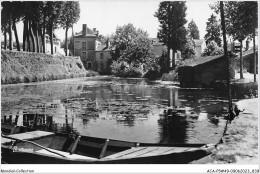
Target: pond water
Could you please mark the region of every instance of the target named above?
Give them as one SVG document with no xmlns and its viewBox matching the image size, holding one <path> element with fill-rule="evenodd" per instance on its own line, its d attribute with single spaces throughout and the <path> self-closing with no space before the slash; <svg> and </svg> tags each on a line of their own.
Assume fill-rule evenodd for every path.
<svg viewBox="0 0 260 174">
<path fill-rule="evenodd" d="M 223 107 L 227 107 L 227 100 L 223 91 L 218 91 L 211 89 L 183 89 L 171 84 L 162 84 L 157 82 L 140 79 L 126 79 L 107 77 L 96 77 L 94 78 L 88 78 L 70 79 L 57 81 L 14 85 L 5 85 L 1 86 L 1 121 L 43 130 L 66 132 L 72 131 L 83 135 L 138 142 L 161 143 L 217 143 L 221 137 L 226 122 Z M 161 115 L 167 106 L 185 107 L 186 113 L 184 116 L 169 117 Z"/>
</svg>

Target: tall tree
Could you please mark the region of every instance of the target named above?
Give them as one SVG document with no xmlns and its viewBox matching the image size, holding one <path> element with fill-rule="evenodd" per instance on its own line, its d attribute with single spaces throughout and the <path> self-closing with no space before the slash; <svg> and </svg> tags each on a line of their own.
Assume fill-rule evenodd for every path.
<svg viewBox="0 0 260 174">
<path fill-rule="evenodd" d="M 157 64 L 155 55 L 153 53 L 151 49 L 151 40 L 150 40 L 147 32 L 142 30 L 143 29 L 137 29 L 132 25 L 134 24 L 128 24 L 126 25 L 117 27 L 116 32 L 111 37 L 111 46 L 116 49 L 115 50 L 112 54 L 112 58 L 114 61 L 125 62 L 135 67 L 139 67 L 141 63 L 142 64 L 145 64 L 147 68 L 148 69 Z"/>
<path fill-rule="evenodd" d="M 217 20 L 215 15 L 214 17 L 213 13 L 210 17 L 209 19 L 208 17 L 208 22 L 206 22 L 206 32 L 207 32 L 205 36 L 204 37 L 204 38 L 206 42 L 207 45 L 208 43 L 209 45 L 210 41 L 214 41 L 219 45 L 217 46 L 221 47 L 221 41 L 222 41 L 220 37 L 221 37 L 220 26 L 219 22 Z"/>
<path fill-rule="evenodd" d="M 224 12 L 223 1 L 220 1 L 220 6 L 221 22 L 222 30 L 223 34 L 224 50 L 224 54 L 227 64 L 226 62 L 227 75 L 227 79 L 228 93 L 229 109 L 229 115 L 230 123 L 233 118 L 233 108 L 232 99 L 231 86 L 230 82 L 231 80 L 230 76 L 231 70 L 231 63 L 230 56 L 228 54 L 227 49 L 226 32 L 225 17 Z"/>
<path fill-rule="evenodd" d="M 74 46 L 73 37 L 71 36 L 72 37 L 68 37 L 67 40 L 67 46 L 68 44 L 67 49 L 68 50 L 73 54 Z M 65 41 L 64 39 L 61 43 L 61 49 L 62 47 L 64 51 L 66 54 L 66 48 Z"/>
<path fill-rule="evenodd" d="M 79 2 L 73 1 L 68 1 L 66 2 L 65 2 L 61 17 L 60 22 L 61 20 L 61 25 L 65 31 L 65 54 L 67 57 L 68 43 L 68 29 L 72 27 L 74 23 L 75 23 L 79 20 L 80 16 L 80 11 Z"/>
<path fill-rule="evenodd" d="M 254 35 L 258 25 L 258 15 L 257 17 L 258 3 L 255 1 L 228 1 L 224 3 L 223 4 L 223 8 L 225 12 L 225 21 L 227 25 L 227 34 L 233 38 L 234 40 L 238 40 L 240 43 L 240 77 L 242 80 L 243 76 L 243 70 L 242 45 L 243 41 L 247 38 L 252 38 Z M 219 12 L 219 3 L 215 3 L 212 7 L 216 12 Z"/>
<path fill-rule="evenodd" d="M 2 2 L 1 4 L 2 8 L 1 13 L 1 31 L 3 32 L 4 36 L 4 48 L 6 51 L 7 47 L 7 36 L 9 24 L 8 21 L 9 17 L 8 17 L 9 15 L 8 10 L 5 6 L 7 5 L 5 3 L 7 2 Z"/>
<path fill-rule="evenodd" d="M 2 9 L 3 7 L 2 12 L 4 20 L 4 23 L 5 21 L 7 25 L 8 23 L 8 27 L 4 28 L 7 30 L 9 37 L 9 50 L 12 50 L 13 48 L 13 44 L 12 29 L 12 2 L 8 1 L 3 1 L 2 3 L 1 1 Z"/>
<path fill-rule="evenodd" d="M 47 7 L 46 13 L 47 17 L 47 30 L 50 36 L 51 52 L 52 55 L 54 53 L 53 48 L 53 33 L 56 28 L 58 28 L 58 26 L 60 22 L 60 18 L 62 13 L 63 7 L 65 2 L 61 1 L 47 1 L 46 5 Z"/>
<path fill-rule="evenodd" d="M 190 23 L 188 25 L 188 35 L 193 39 L 200 39 L 200 36 L 198 28 L 196 24 L 193 19 L 192 19 Z"/>
<path fill-rule="evenodd" d="M 158 18 L 160 24 L 160 28 L 158 33 L 158 37 L 160 41 L 164 43 L 167 47 L 168 51 L 168 55 L 170 55 L 170 49 L 172 49 L 174 54 L 177 50 L 182 50 L 185 45 L 187 41 L 186 34 L 186 30 L 184 25 L 187 23 L 186 16 L 186 12 L 187 8 L 186 6 L 186 2 L 182 1 L 162 1 L 164 2 L 160 2 L 157 12 L 155 12 L 154 16 Z M 174 68 L 175 66 L 175 58 L 173 53 L 172 67 Z M 168 61 L 168 65 L 170 65 L 170 60 L 168 57 L 167 63 Z"/>
</svg>

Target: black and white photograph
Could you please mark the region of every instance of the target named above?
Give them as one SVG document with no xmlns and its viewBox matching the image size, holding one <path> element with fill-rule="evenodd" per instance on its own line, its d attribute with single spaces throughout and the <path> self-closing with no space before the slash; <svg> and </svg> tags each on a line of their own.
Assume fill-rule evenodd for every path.
<svg viewBox="0 0 260 174">
<path fill-rule="evenodd" d="M 184 173 L 259 173 L 258 117 L 258 1 L 199 1 L 121 0 L 40 1 L 5 1 L 1 2 L 1 173 Z"/>
</svg>

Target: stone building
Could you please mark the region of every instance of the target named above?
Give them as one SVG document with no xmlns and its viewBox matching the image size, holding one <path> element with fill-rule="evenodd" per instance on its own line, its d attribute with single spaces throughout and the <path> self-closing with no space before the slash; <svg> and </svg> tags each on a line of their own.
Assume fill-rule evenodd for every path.
<svg viewBox="0 0 260 174">
<path fill-rule="evenodd" d="M 74 55 L 76 56 L 80 56 L 84 66 L 86 70 L 95 70 L 96 68 L 95 60 L 96 58 L 95 50 L 96 48 L 96 41 L 98 34 L 98 30 L 97 32 L 95 28 L 92 30 L 87 27 L 87 24 L 83 24 L 82 27 L 82 31 L 78 33 L 75 33 L 74 40 Z"/>
<path fill-rule="evenodd" d="M 110 72 L 109 63 L 109 59 L 111 59 L 111 50 L 109 47 L 109 43 L 108 41 L 105 45 L 99 40 L 98 35 L 99 37 L 99 32 L 94 27 L 92 31 L 90 28 L 88 28 L 86 24 L 82 24 L 82 31 L 78 33 L 75 34 L 74 39 L 74 52 L 75 56 L 80 56 L 85 68 L 85 69 L 90 70 L 96 71 L 102 74 L 109 74 Z"/>
</svg>

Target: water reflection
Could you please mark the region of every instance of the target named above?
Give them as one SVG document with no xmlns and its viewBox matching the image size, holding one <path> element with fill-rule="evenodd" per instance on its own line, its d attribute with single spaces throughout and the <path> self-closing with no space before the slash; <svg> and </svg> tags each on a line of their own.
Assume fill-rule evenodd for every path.
<svg viewBox="0 0 260 174">
<path fill-rule="evenodd" d="M 222 130 L 224 121 L 222 108 L 226 103 L 223 96 L 211 90 L 195 90 L 179 89 L 170 85 L 164 85 L 140 79 L 104 79 L 81 79 L 72 83 L 68 81 L 42 83 L 31 85 L 20 85 L 2 86 L 2 115 L 1 119 L 2 123 L 6 123 L 25 126 L 31 129 L 45 130 L 59 132 L 74 132 L 85 135 L 107 138 L 119 139 L 129 141 L 172 143 L 187 143 L 202 142 L 207 140 L 201 140 L 201 136 L 207 136 Z M 190 108 L 188 117 L 181 118 L 177 117 L 170 118 L 166 117 L 159 117 L 167 106 L 181 106 Z M 202 131 L 201 127 L 205 128 L 206 124 L 206 129 Z"/>
</svg>

